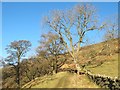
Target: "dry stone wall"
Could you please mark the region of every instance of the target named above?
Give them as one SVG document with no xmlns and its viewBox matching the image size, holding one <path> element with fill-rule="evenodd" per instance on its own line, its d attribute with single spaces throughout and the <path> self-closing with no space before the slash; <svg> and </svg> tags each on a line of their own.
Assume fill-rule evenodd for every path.
<svg viewBox="0 0 120 90">
<path fill-rule="evenodd" d="M 86 74 L 91 81 L 92 81 L 103 88 L 107 88 L 111 90 L 120 90 L 120 79 L 116 78 L 118 77 L 114 78 L 110 77 L 101 75 L 98 74 L 98 75 L 93 74 L 89 72 L 86 73 Z"/>
</svg>

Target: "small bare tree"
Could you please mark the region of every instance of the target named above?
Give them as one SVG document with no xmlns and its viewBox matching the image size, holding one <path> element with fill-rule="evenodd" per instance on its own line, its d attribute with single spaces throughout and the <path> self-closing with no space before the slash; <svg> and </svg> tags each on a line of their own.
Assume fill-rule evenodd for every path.
<svg viewBox="0 0 120 90">
<path fill-rule="evenodd" d="M 5 66 L 5 62 L 3 57 L 0 57 L 0 67 L 4 67 Z"/>
<path fill-rule="evenodd" d="M 109 18 L 108 19 L 105 23 L 106 23 L 105 28 L 105 32 L 103 36 L 103 41 L 106 41 L 103 43 L 103 47 L 100 52 L 106 54 L 107 55 L 111 55 L 111 52 L 112 48 L 109 41 L 114 39 L 118 38 L 118 32 L 119 34 L 118 29 L 118 17 L 119 16 L 115 15 L 114 16 L 113 15 L 111 19 L 111 17 Z"/>
<path fill-rule="evenodd" d="M 16 71 L 16 72 L 17 76 L 16 74 L 16 79 L 18 86 L 19 89 L 20 87 L 20 61 L 23 56 L 25 56 L 25 55 L 28 51 L 29 50 L 31 45 L 30 41 L 24 40 L 20 40 L 18 41 L 14 41 L 9 44 L 11 45 L 8 45 L 6 49 L 8 54 L 10 55 L 6 58 L 6 60 L 8 63 L 8 64 L 13 66 Z"/>
<path fill-rule="evenodd" d="M 95 15 L 96 15 L 96 11 L 94 7 L 92 5 L 87 4 L 83 5 L 77 5 L 71 9 L 69 9 L 66 11 L 59 10 L 55 10 L 51 11 L 50 15 L 44 17 L 44 23 L 47 23 L 48 27 L 55 31 L 59 36 L 60 41 L 64 46 L 67 50 L 73 59 L 76 66 L 77 71 L 78 69 L 78 74 L 79 72 L 82 68 L 78 63 L 79 61 L 78 59 L 79 51 L 81 47 L 81 45 L 84 41 L 84 39 L 87 33 L 94 30 L 99 30 L 103 28 L 104 26 L 105 25 L 100 25 L 96 24 L 98 23 L 97 19 Z"/>
<path fill-rule="evenodd" d="M 109 19 L 104 23 L 106 23 L 104 37 L 103 35 L 103 40 L 105 40 L 105 41 L 113 39 L 118 38 L 118 17 L 119 16 L 115 15 L 111 18 L 107 18 Z"/>
</svg>

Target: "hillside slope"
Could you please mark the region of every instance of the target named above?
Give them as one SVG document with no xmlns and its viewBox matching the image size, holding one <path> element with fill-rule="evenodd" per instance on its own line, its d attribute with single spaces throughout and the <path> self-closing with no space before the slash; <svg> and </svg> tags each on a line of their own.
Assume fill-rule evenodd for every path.
<svg viewBox="0 0 120 90">
<path fill-rule="evenodd" d="M 97 74 L 104 75 L 112 77 L 118 77 L 118 56 L 119 52 L 118 47 L 120 44 L 119 42 L 118 44 L 118 39 L 114 39 L 109 41 L 96 44 L 84 47 L 81 48 L 80 53 L 78 59 L 79 59 L 79 63 L 84 65 L 90 61 L 92 61 L 85 67 L 88 71 L 89 69 L 93 74 Z M 46 76 L 48 75 L 41 77 L 43 76 L 38 77 L 35 79 L 29 82 L 28 80 L 27 82 L 25 75 L 23 76 L 23 80 L 25 81 L 21 81 L 22 85 L 25 85 L 22 87 L 27 88 L 31 87 L 34 88 L 62 88 L 60 87 L 69 88 L 73 87 L 78 88 L 76 87 L 88 88 L 90 87 L 95 88 L 99 86 L 94 86 L 92 82 L 91 84 L 90 82 L 84 75 L 79 77 L 74 74 L 67 73 L 61 72 L 57 74 L 52 76 Z M 11 68 L 4 68 L 2 72 L 3 72 L 4 75 L 3 80 L 3 87 L 9 87 L 14 88 L 16 86 L 15 81 L 15 71 Z M 75 66 L 70 55 L 68 54 L 67 58 L 67 62 L 61 67 L 74 68 L 76 68 L 73 66 Z M 33 72 L 34 70 L 34 66 L 30 68 L 30 71 L 33 67 L 33 71 L 30 72 Z M 108 45 L 109 47 L 109 48 L 105 46 Z M 43 63 L 42 61 L 42 65 L 44 65 Z M 40 65 L 38 64 L 37 64 L 38 66 Z M 36 64 L 35 65 L 36 67 Z M 66 83 L 67 82 L 69 83 Z M 76 83 L 77 82 L 79 83 Z M 85 83 L 86 82 L 88 83 Z"/>
<path fill-rule="evenodd" d="M 113 77 L 118 77 L 118 63 L 119 63 L 118 61 L 119 47 L 118 47 L 120 44 L 118 41 L 118 39 L 114 39 L 109 41 L 98 43 L 99 44 L 95 44 L 88 46 L 82 47 L 80 51 L 79 57 L 78 57 L 80 64 L 84 64 L 83 65 L 85 64 L 87 69 L 91 71 L 91 72 L 95 74 L 99 74 Z M 74 64 L 71 57 L 69 55 L 68 59 L 69 59 L 67 63 L 61 67 L 63 68 L 67 68 L 70 66 L 76 66 L 71 64 Z M 76 67 L 69 67 L 71 68 L 75 68 Z"/>
<path fill-rule="evenodd" d="M 119 69 L 118 71 L 118 54 L 115 54 L 109 57 L 111 58 L 109 59 L 102 64 L 102 65 L 96 67 L 92 67 L 90 66 L 86 68 L 91 71 L 93 74 L 97 74 L 104 75 L 112 77 L 118 77 L 119 76 L 118 73 Z"/>
</svg>

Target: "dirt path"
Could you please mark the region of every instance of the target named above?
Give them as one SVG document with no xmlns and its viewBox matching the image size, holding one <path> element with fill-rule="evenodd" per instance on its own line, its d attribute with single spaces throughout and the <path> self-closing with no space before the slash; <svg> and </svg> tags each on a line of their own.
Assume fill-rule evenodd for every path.
<svg viewBox="0 0 120 90">
<path fill-rule="evenodd" d="M 56 84 L 55 88 L 64 88 L 62 87 L 67 88 L 67 85 L 68 87 L 70 83 L 68 82 L 70 82 L 70 78 L 72 78 L 72 75 L 67 73 L 66 72 L 65 76 L 64 76 L 59 80 L 57 86 Z"/>
<path fill-rule="evenodd" d="M 59 73 L 58 73 L 52 76 L 47 76 L 42 79 L 38 80 L 37 80 L 33 83 L 38 83 L 34 85 L 33 84 L 31 88 L 100 88 L 92 82 L 89 81 L 87 77 L 88 76 L 83 75 L 79 75 L 71 73 L 65 72 L 61 72 Z M 33 82 L 29 82 L 31 85 Z M 29 85 L 27 86 L 26 87 L 26 88 L 30 86 Z M 45 82 L 42 82 L 43 81 Z"/>
<path fill-rule="evenodd" d="M 85 88 L 87 87 L 92 88 L 90 87 L 94 88 L 98 88 L 98 86 L 97 86 L 92 82 L 89 81 L 85 75 L 80 75 L 68 73 L 67 73 L 62 77 L 60 78 L 56 86 L 54 87 L 57 88 Z"/>
</svg>

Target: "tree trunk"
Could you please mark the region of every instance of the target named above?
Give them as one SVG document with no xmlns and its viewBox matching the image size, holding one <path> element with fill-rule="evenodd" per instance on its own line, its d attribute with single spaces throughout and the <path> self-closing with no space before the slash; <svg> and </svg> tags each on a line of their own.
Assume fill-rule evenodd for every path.
<svg viewBox="0 0 120 90">
<path fill-rule="evenodd" d="M 57 67 L 56 63 L 53 67 L 53 74 L 56 74 L 57 72 Z"/>
<path fill-rule="evenodd" d="M 81 68 L 80 68 L 79 64 L 76 64 L 77 73 L 79 76 L 80 72 Z"/>
<path fill-rule="evenodd" d="M 77 59 L 74 58 L 74 62 L 77 70 L 77 74 L 79 75 L 81 69 L 78 63 L 77 64 Z"/>
<path fill-rule="evenodd" d="M 18 87 L 16 88 L 20 88 L 20 71 L 19 62 L 17 68 L 16 74 L 17 72 L 17 77 L 16 75 Z"/>
<path fill-rule="evenodd" d="M 21 88 L 20 83 L 20 58 L 18 58 L 18 62 L 17 73 L 16 71 L 17 75 L 17 80 L 18 88 Z"/>
<path fill-rule="evenodd" d="M 53 74 L 56 74 L 57 72 L 58 67 L 57 66 L 57 61 L 54 61 L 53 68 Z"/>
</svg>

